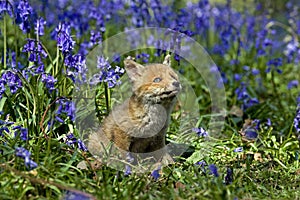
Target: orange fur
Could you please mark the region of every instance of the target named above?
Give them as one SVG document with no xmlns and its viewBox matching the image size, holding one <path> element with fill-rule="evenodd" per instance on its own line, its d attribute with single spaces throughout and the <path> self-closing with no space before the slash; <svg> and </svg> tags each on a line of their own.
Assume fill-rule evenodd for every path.
<svg viewBox="0 0 300 200">
<path fill-rule="evenodd" d="M 148 153 L 156 151 L 165 147 L 165 138 L 170 119 L 170 115 L 176 100 L 176 96 L 181 88 L 177 74 L 172 69 L 170 66 L 169 55 L 165 59 L 164 64 L 151 64 L 144 66 L 137 63 L 130 59 L 126 59 L 124 62 L 126 71 L 132 84 L 132 96 L 120 105 L 116 106 L 111 112 L 109 116 L 104 120 L 100 130 L 96 133 L 90 136 L 88 147 L 92 153 L 101 154 L 100 152 L 103 151 L 101 143 L 106 146 L 109 141 L 113 142 L 114 146 L 127 152 L 140 153 Z M 165 155 L 156 155 L 154 158 L 158 160 Z M 167 153 L 165 150 L 163 154 Z"/>
</svg>

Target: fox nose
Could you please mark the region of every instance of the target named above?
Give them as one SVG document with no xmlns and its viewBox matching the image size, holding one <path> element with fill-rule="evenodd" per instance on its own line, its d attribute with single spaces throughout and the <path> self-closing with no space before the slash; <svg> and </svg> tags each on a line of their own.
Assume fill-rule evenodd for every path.
<svg viewBox="0 0 300 200">
<path fill-rule="evenodd" d="M 178 88 L 180 85 L 180 83 L 176 81 L 172 83 L 172 85 Z"/>
</svg>

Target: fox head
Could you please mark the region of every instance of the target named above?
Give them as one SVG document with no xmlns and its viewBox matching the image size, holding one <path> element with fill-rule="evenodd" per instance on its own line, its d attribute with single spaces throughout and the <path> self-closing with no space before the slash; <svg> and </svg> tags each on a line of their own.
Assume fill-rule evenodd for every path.
<svg viewBox="0 0 300 200">
<path fill-rule="evenodd" d="M 129 57 L 124 60 L 125 69 L 132 84 L 133 93 L 136 97 L 144 102 L 159 103 L 163 103 L 171 101 L 174 99 L 181 89 L 181 85 L 179 81 L 178 75 L 175 73 L 171 67 L 170 55 L 167 55 L 164 60 L 162 64 L 159 63 L 155 64 L 149 64 L 144 66 L 134 61 Z"/>
</svg>

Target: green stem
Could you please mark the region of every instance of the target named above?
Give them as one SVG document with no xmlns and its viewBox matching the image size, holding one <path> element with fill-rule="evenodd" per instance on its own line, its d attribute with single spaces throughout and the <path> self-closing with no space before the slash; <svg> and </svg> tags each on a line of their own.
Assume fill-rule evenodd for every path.
<svg viewBox="0 0 300 200">
<path fill-rule="evenodd" d="M 106 105 L 107 115 L 109 113 L 110 107 L 110 93 L 107 85 L 105 82 L 104 86 L 105 92 L 105 97 Z"/>
<path fill-rule="evenodd" d="M 52 72 L 53 73 L 52 76 L 54 76 L 58 73 L 59 63 L 59 49 L 57 46 L 56 59 L 56 64 L 55 69 L 54 67 Z"/>
<path fill-rule="evenodd" d="M 16 73 L 20 76 L 18 77 L 23 81 L 21 82 L 26 84 L 29 89 L 32 96 L 33 102 L 33 108 L 32 115 L 35 116 L 36 110 L 36 96 L 33 89 L 30 84 L 23 76 L 21 73 L 22 72 L 18 72 Z M 29 105 L 28 103 L 28 107 L 29 109 Z M 32 116 L 29 117 L 32 118 Z"/>
</svg>

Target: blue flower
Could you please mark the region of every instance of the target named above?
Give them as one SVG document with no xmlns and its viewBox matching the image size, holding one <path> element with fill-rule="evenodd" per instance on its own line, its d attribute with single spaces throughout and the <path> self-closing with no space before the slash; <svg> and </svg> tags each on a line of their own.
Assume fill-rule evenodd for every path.
<svg viewBox="0 0 300 200">
<path fill-rule="evenodd" d="M 67 117 L 72 121 L 76 120 L 75 119 L 75 113 L 76 109 L 75 108 L 75 104 L 74 102 L 64 98 L 65 99 L 60 99 L 57 101 L 56 102 L 59 106 L 56 112 L 56 116 L 59 121 L 63 123 L 64 121 L 61 119 Z"/>
<path fill-rule="evenodd" d="M 152 171 L 151 175 L 154 179 L 156 182 L 160 176 L 160 173 L 159 173 L 161 169 L 161 166 L 158 167 L 158 168 L 153 171 Z"/>
<path fill-rule="evenodd" d="M 252 69 L 252 75 L 256 76 L 256 75 L 260 74 L 260 70 L 256 69 Z"/>
<path fill-rule="evenodd" d="M 44 35 L 44 26 L 46 23 L 46 22 L 41 16 L 35 23 L 35 34 L 39 35 L 40 36 Z"/>
<path fill-rule="evenodd" d="M 199 137 L 205 137 L 209 136 L 208 132 L 203 128 L 201 127 L 199 128 L 192 128 L 192 131 L 196 133 Z"/>
<path fill-rule="evenodd" d="M 92 79 L 90 80 L 90 84 L 95 85 L 93 84 L 97 84 L 101 82 L 104 82 L 108 84 L 108 88 L 111 88 L 117 85 L 121 84 L 120 77 L 125 71 L 124 69 L 117 66 L 114 68 L 116 69 L 112 68 L 112 67 L 108 61 L 108 59 L 106 59 L 102 56 L 100 57 L 98 57 L 97 64 L 97 68 L 100 69 L 100 72 L 93 75 Z"/>
<path fill-rule="evenodd" d="M 294 39 L 292 40 L 289 42 L 288 42 L 284 51 L 284 53 L 287 58 L 287 60 L 289 63 L 293 60 L 295 56 L 299 55 L 299 43 L 295 40 Z"/>
<path fill-rule="evenodd" d="M 21 29 L 24 33 L 28 33 L 30 30 L 30 23 L 29 19 L 31 14 L 32 14 L 33 10 L 31 6 L 29 4 L 27 0 L 20 0 L 20 1 L 17 7 L 17 20 L 16 20 L 19 25 Z"/>
<path fill-rule="evenodd" d="M 77 140 L 78 148 L 83 151 L 88 151 L 87 147 L 86 146 L 81 139 L 79 139 Z"/>
<path fill-rule="evenodd" d="M 293 88 L 293 87 L 297 88 L 299 84 L 299 81 L 297 80 L 293 80 L 289 82 L 287 86 L 287 90 L 288 88 L 289 90 Z"/>
<path fill-rule="evenodd" d="M 241 105 L 242 110 L 245 110 L 253 106 L 254 105 L 258 104 L 259 102 L 257 98 L 254 98 L 250 96 L 246 88 L 246 84 L 243 82 L 242 81 L 240 85 L 235 91 L 238 100 L 243 102 L 242 107 Z"/>
<path fill-rule="evenodd" d="M 5 71 L 2 75 L 0 81 L 0 98 L 4 94 L 6 90 L 6 86 L 8 86 L 10 90 L 11 93 L 14 94 L 16 93 L 18 89 L 22 87 L 22 82 L 18 75 L 15 72 L 11 71 Z"/>
<path fill-rule="evenodd" d="M 244 131 L 245 135 L 246 138 L 249 139 L 256 139 L 258 136 L 258 134 L 256 130 L 251 128 L 250 128 L 248 129 L 247 129 Z"/>
<path fill-rule="evenodd" d="M 57 45 L 61 51 L 65 54 L 67 54 L 71 52 L 74 48 L 75 42 L 72 38 L 70 34 L 70 25 L 68 25 L 64 23 L 59 23 L 55 30 L 56 31 L 56 35 Z"/>
<path fill-rule="evenodd" d="M 34 69 L 34 73 L 36 73 L 38 74 L 43 72 L 44 70 L 44 65 L 42 61 L 42 59 L 47 57 L 48 56 L 41 43 L 33 39 L 29 39 L 28 37 L 27 42 L 24 46 L 22 52 L 30 53 L 29 54 L 29 58 L 27 59 L 31 62 L 36 62 L 37 64 L 36 68 Z M 34 66 L 33 66 L 31 67 L 36 67 Z"/>
<path fill-rule="evenodd" d="M 132 171 L 131 172 L 131 167 L 130 166 L 126 164 L 125 166 L 125 170 L 124 175 L 127 176 L 131 175 Z"/>
<path fill-rule="evenodd" d="M 51 75 L 46 74 L 42 74 L 42 76 L 41 81 L 45 84 L 46 88 L 48 88 L 50 93 L 55 90 L 55 86 L 54 88 L 56 82 L 58 81 Z"/>
<path fill-rule="evenodd" d="M 3 131 L 6 131 L 4 132 L 9 133 L 9 131 L 8 127 L 1 127 L 0 130 L 0 136 L 3 137 L 4 133 L 3 135 Z"/>
<path fill-rule="evenodd" d="M 218 170 L 216 166 L 217 165 L 211 164 L 208 166 L 208 170 L 209 168 L 211 175 L 212 173 L 215 177 L 219 177 L 219 175 Z"/>
<path fill-rule="evenodd" d="M 233 181 L 233 170 L 231 168 L 227 168 L 227 171 L 225 177 L 225 184 L 228 185 L 232 183 Z"/>
<path fill-rule="evenodd" d="M 150 55 L 146 53 L 143 53 L 136 55 L 136 59 L 142 61 L 144 63 L 148 63 Z"/>
<path fill-rule="evenodd" d="M 65 139 L 65 142 L 68 146 L 75 147 L 76 143 L 77 144 L 79 149 L 83 151 L 87 151 L 88 150 L 87 148 L 81 139 L 77 139 L 74 135 L 75 134 L 71 133 L 67 135 Z"/>
<path fill-rule="evenodd" d="M 6 13 L 11 17 L 13 17 L 13 9 L 11 3 L 7 0 L 2 1 L 4 0 L 0 1 L 0 18 L 3 14 L 3 13 L 5 14 Z"/>
<path fill-rule="evenodd" d="M 266 124 L 268 127 L 271 127 L 272 125 L 271 119 L 269 118 L 268 117 Z"/>
<path fill-rule="evenodd" d="M 206 173 L 205 165 L 206 166 L 207 165 L 205 161 L 203 160 L 198 162 L 195 164 L 200 166 L 202 171 L 205 173 Z"/>
<path fill-rule="evenodd" d="M 29 151 L 22 147 L 17 147 L 15 150 L 15 155 L 19 157 L 24 159 L 25 165 L 27 168 L 32 169 L 36 168 L 38 166 L 37 163 L 36 163 L 30 159 L 31 153 Z"/>
<path fill-rule="evenodd" d="M 24 128 L 20 126 L 16 126 L 11 129 L 16 131 L 14 133 L 15 137 L 21 136 L 20 137 L 21 139 L 25 141 L 28 140 L 28 129 L 26 128 Z"/>
<path fill-rule="evenodd" d="M 66 56 L 64 65 L 65 64 L 68 67 L 66 72 L 67 76 L 71 78 L 74 83 L 81 83 L 85 81 L 86 79 L 86 74 L 87 70 L 85 57 L 79 54 L 72 55 L 70 54 Z"/>
<path fill-rule="evenodd" d="M 243 147 L 238 147 L 234 149 L 233 152 L 243 152 Z"/>
<path fill-rule="evenodd" d="M 94 199 L 90 197 L 92 196 L 88 194 L 83 192 L 78 193 L 75 191 L 67 191 L 63 198 L 61 199 L 64 200 L 89 200 Z"/>
<path fill-rule="evenodd" d="M 71 133 L 67 135 L 66 140 L 66 144 L 69 146 L 74 146 L 72 145 L 76 144 L 77 140 L 73 133 Z"/>
<path fill-rule="evenodd" d="M 91 48 L 95 45 L 100 44 L 100 43 L 102 39 L 101 33 L 99 32 L 97 32 L 93 30 L 91 30 L 90 35 L 91 35 L 90 38 L 89 44 L 89 48 Z"/>
<path fill-rule="evenodd" d="M 282 70 L 278 68 L 281 66 L 282 66 L 282 58 L 274 58 L 276 59 L 272 59 L 267 62 L 267 66 L 266 73 L 269 73 L 271 70 L 273 66 L 277 72 L 277 73 L 281 74 L 282 72 Z"/>
<path fill-rule="evenodd" d="M 297 110 L 296 111 L 296 115 L 294 119 L 294 126 L 296 130 L 297 134 L 299 134 L 300 132 L 300 102 L 298 102 Z"/>
</svg>

